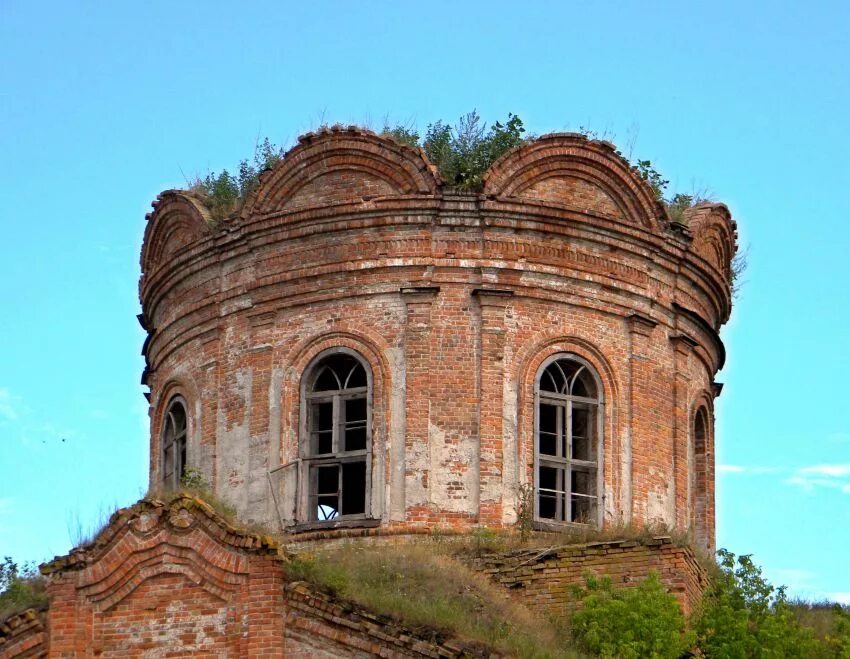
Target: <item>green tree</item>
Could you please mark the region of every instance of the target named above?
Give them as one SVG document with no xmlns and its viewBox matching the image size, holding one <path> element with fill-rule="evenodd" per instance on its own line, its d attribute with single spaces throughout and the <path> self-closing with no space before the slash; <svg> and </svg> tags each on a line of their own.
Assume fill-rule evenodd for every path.
<svg viewBox="0 0 850 659">
<path fill-rule="evenodd" d="M 730 552 L 722 549 L 718 551 L 719 572 L 705 596 L 702 610 L 694 625 L 699 647 L 706 657 L 729 659 L 764 658 L 810 658 L 826 656 L 823 645 L 816 640 L 811 630 L 799 625 L 787 601 L 784 588 L 774 588 L 762 575 L 762 570 L 753 563 L 750 554 L 737 557 Z"/>
<path fill-rule="evenodd" d="M 47 605 L 46 581 L 40 574 L 34 563 L 28 562 L 20 565 L 7 555 L 0 564 L 0 618 L 28 608 Z"/>
</svg>

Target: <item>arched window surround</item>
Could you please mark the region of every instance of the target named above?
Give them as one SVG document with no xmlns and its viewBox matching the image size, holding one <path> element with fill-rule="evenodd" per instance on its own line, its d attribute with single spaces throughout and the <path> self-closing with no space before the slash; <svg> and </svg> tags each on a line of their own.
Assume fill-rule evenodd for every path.
<svg viewBox="0 0 850 659">
<path fill-rule="evenodd" d="M 188 440 L 191 432 L 190 423 L 189 407 L 184 397 L 178 393 L 169 398 L 162 417 L 160 436 L 160 482 L 164 488 L 175 490 L 179 488 L 183 477 L 188 466 Z"/>
<path fill-rule="evenodd" d="M 605 392 L 602 380 L 596 367 L 586 359 L 572 352 L 558 352 L 547 357 L 538 368 L 534 380 L 533 471 L 532 476 L 534 501 L 533 506 L 535 523 L 541 527 L 561 527 L 573 524 L 591 524 L 601 527 L 604 513 L 604 456 Z M 541 430 L 541 401 L 545 404 L 547 400 L 563 407 L 564 411 L 559 414 L 567 415 L 573 402 L 596 410 L 591 425 L 596 435 L 592 442 L 592 451 L 595 451 L 595 465 L 591 478 L 595 493 L 590 516 L 582 520 L 573 520 L 571 512 L 560 515 L 566 519 L 554 519 L 541 509 L 541 461 L 545 465 L 553 460 L 545 455 L 541 456 L 540 446 Z M 549 367 L 560 361 L 573 362 L 584 372 L 591 376 L 595 391 L 595 396 L 582 396 L 560 395 L 541 390 L 541 382 Z M 561 469 L 569 475 L 574 471 L 572 459 L 557 458 Z M 567 433 L 573 432 L 571 427 Z"/>
<path fill-rule="evenodd" d="M 701 401 L 695 405 L 690 427 L 691 433 L 691 449 L 693 453 L 693 463 L 690 481 L 691 495 L 691 529 L 698 546 L 702 548 L 710 548 L 709 511 L 709 470 L 708 457 L 709 449 L 712 439 L 712 414 L 708 405 Z"/>
<path fill-rule="evenodd" d="M 299 460 L 297 506 L 296 517 L 301 524 L 335 525 L 360 520 L 367 520 L 373 517 L 372 504 L 373 406 L 373 375 L 370 363 L 359 351 L 346 347 L 340 346 L 326 349 L 313 357 L 301 373 L 300 384 Z M 352 358 L 365 372 L 366 386 L 345 388 L 325 391 L 313 391 L 327 363 L 335 357 Z M 344 433 L 348 424 L 340 423 L 346 401 L 353 398 L 365 401 L 365 448 L 357 451 L 346 451 Z M 362 512 L 345 513 L 343 464 L 363 463 L 364 472 Z M 335 514 L 328 518 L 322 516 L 329 507 L 322 504 L 330 495 L 322 495 L 319 486 L 319 472 L 335 469 L 339 471 L 340 487 L 338 493 L 340 504 Z M 329 429 L 316 427 L 317 406 L 322 404 L 331 410 L 333 426 Z M 323 435 L 323 449 L 317 450 L 317 435 Z"/>
</svg>

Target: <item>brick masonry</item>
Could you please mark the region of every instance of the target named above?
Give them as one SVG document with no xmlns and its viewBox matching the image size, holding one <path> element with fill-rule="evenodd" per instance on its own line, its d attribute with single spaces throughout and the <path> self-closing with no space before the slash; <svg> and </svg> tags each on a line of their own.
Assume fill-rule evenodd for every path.
<svg viewBox="0 0 850 659">
<path fill-rule="evenodd" d="M 707 574 L 696 559 L 691 547 L 675 545 L 669 537 L 660 536 L 645 541 L 623 540 L 590 543 L 582 545 L 555 547 L 543 550 L 523 550 L 471 559 L 470 564 L 510 590 L 513 596 L 530 608 L 542 614 L 551 614 L 564 618 L 572 609 L 572 587 L 583 585 L 586 573 L 611 577 L 614 587 L 631 587 L 637 585 L 653 571 L 657 573 L 669 592 L 675 594 L 686 616 L 694 611 L 708 582 Z"/>
<path fill-rule="evenodd" d="M 610 144 L 567 133 L 543 136 L 506 154 L 488 171 L 482 192 L 462 192 L 445 186 L 422 152 L 356 128 L 334 128 L 306 135 L 259 183 L 238 214 L 216 223 L 200 197 L 191 191 L 167 190 L 154 201 L 142 244 L 140 294 L 146 331 L 144 384 L 150 386 L 150 483 L 155 490 L 163 481 L 162 435 L 167 404 L 179 394 L 188 404 L 187 459 L 238 512 L 240 518 L 305 538 L 509 527 L 515 523 L 521 490 L 534 482 L 535 381 L 544 363 L 555 355 L 574 355 L 594 367 L 602 387 L 600 525 L 658 523 L 691 531 L 702 550 L 714 548 L 714 399 L 721 387 L 713 380 L 726 356 L 717 331 L 731 313 L 731 261 L 736 249 L 735 224 L 724 204 L 703 204 L 673 223 L 649 187 Z M 119 513 L 95 542 L 43 567 L 50 580 L 50 608 L 11 617 L 0 624 L 0 656 L 140 656 L 174 646 L 193 654 L 249 656 L 369 654 L 451 656 L 456 650 L 437 639 L 421 639 L 363 612 L 339 614 L 340 604 L 285 581 L 285 565 L 272 541 L 233 530 L 200 502 L 184 499 L 171 504 L 149 500 Z M 332 349 L 354 351 L 368 367 L 371 422 L 367 515 L 357 528 L 310 524 L 305 485 L 302 377 L 315 358 Z M 480 566 L 531 603 L 553 607 L 588 566 L 628 583 L 655 568 L 688 610 L 704 580 L 689 550 L 661 541 L 650 547 L 620 544 L 559 550 L 543 557 L 505 556 Z"/>
<path fill-rule="evenodd" d="M 672 223 L 646 184 L 610 144 L 567 133 L 544 136 L 503 156 L 488 172 L 482 193 L 462 193 L 444 186 L 422 152 L 352 127 L 307 134 L 262 180 L 239 214 L 216 225 L 195 193 L 170 189 L 157 197 L 144 238 L 140 292 L 149 338 L 145 345 L 151 421 L 150 480 L 155 487 L 161 480 L 161 436 L 165 409 L 174 395 L 182 395 L 189 407 L 188 459 L 245 518 L 287 529 L 307 521 L 300 380 L 310 361 L 327 348 L 343 347 L 359 353 L 372 371 L 371 493 L 368 516 L 386 528 L 501 526 L 514 523 L 520 486 L 533 481 L 534 381 L 545 358 L 563 352 L 586 359 L 601 376 L 604 400 L 601 523 L 661 523 L 693 531 L 705 549 L 714 545 L 714 377 L 726 357 L 717 332 L 730 314 L 730 261 L 736 249 L 735 225 L 723 204 L 705 204 L 689 211 L 683 223 Z M 692 430 L 700 407 L 710 421 L 706 441 L 696 445 Z"/>
</svg>

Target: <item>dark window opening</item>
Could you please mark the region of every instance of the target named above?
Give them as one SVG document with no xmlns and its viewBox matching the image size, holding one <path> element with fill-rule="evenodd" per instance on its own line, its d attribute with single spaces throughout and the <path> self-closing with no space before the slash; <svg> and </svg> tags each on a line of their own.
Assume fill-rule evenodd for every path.
<svg viewBox="0 0 850 659">
<path fill-rule="evenodd" d="M 370 460 L 370 415 L 367 371 L 361 361 L 350 354 L 338 353 L 321 360 L 307 375 L 306 403 L 309 444 L 305 461 L 309 473 L 308 516 L 312 521 L 330 521 L 347 518 L 365 517 L 368 513 Z"/>
<path fill-rule="evenodd" d="M 185 405 L 181 399 L 175 399 L 170 402 L 165 415 L 162 436 L 162 470 L 161 474 L 164 487 L 171 489 L 179 489 L 187 467 L 187 419 Z"/>
<path fill-rule="evenodd" d="M 693 435 L 693 447 L 694 461 L 691 482 L 693 500 L 692 505 L 692 526 L 698 546 L 705 548 L 709 548 L 710 541 L 708 529 L 708 501 L 707 446 L 709 427 L 709 421 L 708 412 L 705 406 L 701 406 L 697 411 L 694 418 Z"/>
</svg>

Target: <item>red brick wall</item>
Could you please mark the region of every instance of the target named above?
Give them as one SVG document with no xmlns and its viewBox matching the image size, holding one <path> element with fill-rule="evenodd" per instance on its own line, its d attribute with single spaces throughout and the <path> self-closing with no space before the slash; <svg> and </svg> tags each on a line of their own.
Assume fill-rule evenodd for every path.
<svg viewBox="0 0 850 659">
<path fill-rule="evenodd" d="M 169 503 L 147 499 L 129 509 L 119 510 L 94 542 L 42 567 L 49 580 L 50 605 L 47 614 L 47 643 L 51 656 L 141 657 L 165 651 L 181 656 L 224 654 L 231 656 L 262 657 L 280 656 L 283 642 L 283 568 L 276 545 L 270 540 L 236 531 L 199 500 L 183 496 Z"/>
<path fill-rule="evenodd" d="M 674 545 L 669 538 L 659 538 L 643 543 L 628 541 L 598 542 L 585 545 L 558 547 L 545 550 L 525 550 L 502 554 L 487 555 L 471 561 L 471 565 L 510 590 L 513 596 L 534 611 L 566 617 L 576 603 L 571 587 L 584 585 L 586 573 L 610 577 L 615 588 L 636 586 L 652 572 L 656 572 L 667 589 L 677 597 L 686 616 L 695 610 L 708 583 L 706 573 L 696 560 L 692 549 Z"/>
<path fill-rule="evenodd" d="M 490 656 L 487 648 L 468 645 L 441 632 L 407 628 L 396 620 L 318 591 L 304 583 L 287 581 L 286 557 L 271 539 L 235 530 L 205 504 L 191 497 L 180 497 L 169 502 L 148 499 L 115 514 L 95 541 L 41 567 L 48 580 L 49 606 L 46 612 L 29 611 L 0 621 L 0 658 L 58 656 L 140 657 L 145 656 L 333 657 L 344 656 Z M 657 538 L 643 544 L 621 541 L 539 550 L 515 551 L 469 559 L 473 567 L 487 573 L 533 611 L 565 615 L 572 603 L 570 586 L 581 582 L 586 571 L 610 575 L 617 586 L 635 584 L 654 569 L 687 612 L 693 610 L 706 581 L 690 549 L 673 546 L 668 538 Z"/>
<path fill-rule="evenodd" d="M 692 426 L 698 404 L 713 404 L 713 379 L 725 356 L 716 331 L 730 314 L 729 260 L 735 251 L 734 223 L 723 205 L 705 205 L 687 216 L 694 230 L 671 224 L 647 185 L 608 144 L 569 134 L 546 136 L 506 155 L 489 172 L 481 195 L 445 189 L 421 153 L 359 130 L 335 130 L 307 136 L 262 181 L 239 215 L 213 228 L 200 200 L 175 190 L 161 195 L 150 218 L 143 247 L 141 297 L 151 337 L 147 350 L 151 396 L 151 482 L 159 481 L 162 414 L 172 393 L 180 392 L 190 405 L 189 459 L 244 518 L 289 526 L 305 514 L 299 499 L 300 382 L 303 370 L 320 347 L 344 346 L 361 353 L 373 372 L 372 514 L 379 523 L 394 527 L 508 525 L 514 521 L 519 486 L 532 480 L 534 381 L 540 363 L 558 351 L 578 354 L 593 365 L 604 384 L 603 486 L 604 522 L 662 522 L 684 528 L 691 524 L 696 510 Z M 713 544 L 713 423 L 706 446 L 705 545 Z"/>
</svg>

